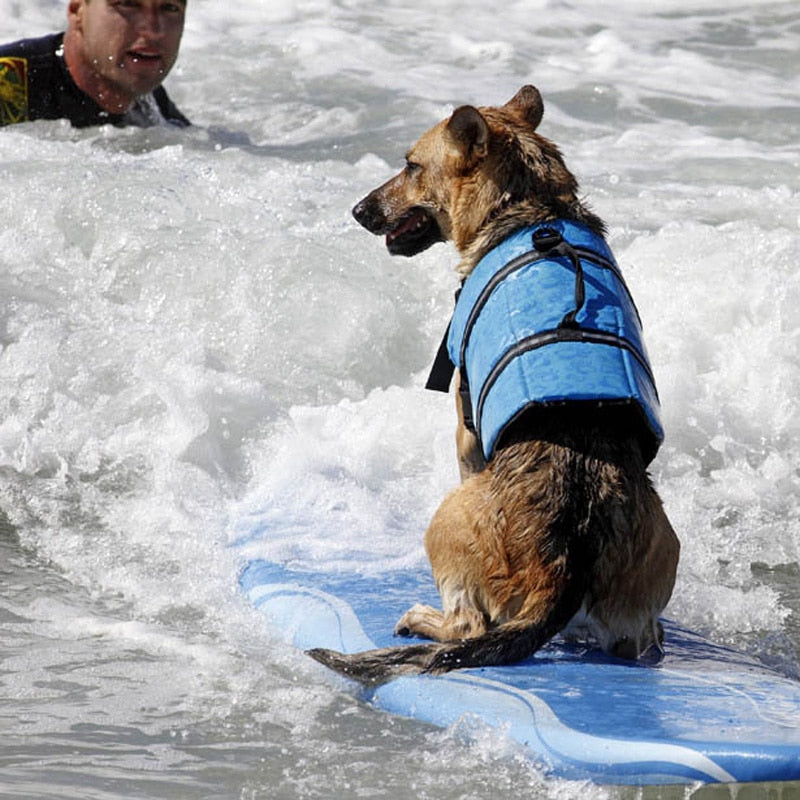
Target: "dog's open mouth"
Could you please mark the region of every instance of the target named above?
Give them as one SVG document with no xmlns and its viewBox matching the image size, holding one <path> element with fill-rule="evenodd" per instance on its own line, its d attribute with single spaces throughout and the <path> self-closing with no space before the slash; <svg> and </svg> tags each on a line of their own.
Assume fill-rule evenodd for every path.
<svg viewBox="0 0 800 800">
<path fill-rule="evenodd" d="M 437 242 L 445 240 L 436 221 L 430 213 L 421 207 L 413 207 L 386 235 L 386 247 L 392 255 L 414 256 Z"/>
</svg>

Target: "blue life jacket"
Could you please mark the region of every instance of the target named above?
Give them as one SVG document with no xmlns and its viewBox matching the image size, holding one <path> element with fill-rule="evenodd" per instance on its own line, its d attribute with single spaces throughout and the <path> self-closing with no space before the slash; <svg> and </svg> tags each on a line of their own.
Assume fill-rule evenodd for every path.
<svg viewBox="0 0 800 800">
<path fill-rule="evenodd" d="M 663 440 L 657 392 L 644 345 L 639 315 L 613 256 L 604 239 L 583 225 L 569 221 L 552 221 L 519 230 L 484 257 L 466 279 L 459 294 L 447 338 L 447 350 L 451 363 L 459 368 L 465 396 L 465 422 L 473 425 L 487 460 L 491 458 L 504 430 L 520 415 L 534 407 L 579 402 L 600 404 L 632 404 L 640 411 L 642 451 L 649 464 Z"/>
</svg>

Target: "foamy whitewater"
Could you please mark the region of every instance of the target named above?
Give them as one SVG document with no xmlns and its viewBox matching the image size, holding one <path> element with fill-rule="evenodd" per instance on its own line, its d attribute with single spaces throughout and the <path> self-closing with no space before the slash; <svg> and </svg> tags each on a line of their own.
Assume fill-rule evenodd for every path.
<svg viewBox="0 0 800 800">
<path fill-rule="evenodd" d="M 525 82 L 537 84 L 547 104 L 541 132 L 559 143 L 589 202 L 610 226 L 610 241 L 637 301 L 660 391 L 667 439 L 651 470 L 684 550 L 668 616 L 796 676 L 800 673 L 800 186 L 797 132 L 800 128 L 800 10 L 796 2 L 518 0 L 502 3 L 401 0 L 190 0 L 181 58 L 166 87 L 195 125 L 192 130 L 75 130 L 57 121 L 0 130 L 0 164 L 5 208 L 0 245 L 0 796 L 19 798 L 386 798 L 615 797 L 613 790 L 545 779 L 499 731 L 483 730 L 469 720 L 443 731 L 373 711 L 328 683 L 320 667 L 276 640 L 237 591 L 242 556 L 262 556 L 300 566 L 378 573 L 403 566 L 427 568 L 421 535 L 441 496 L 456 483 L 453 399 L 421 388 L 452 308 L 456 254 L 442 244 L 413 259 L 393 258 L 350 218 L 353 203 L 400 168 L 409 143 L 460 103 L 503 104 Z M 66 0 L 0 0 L 2 42 L 63 28 Z M 241 548 L 236 520 L 257 509 L 268 520 L 270 534 Z"/>
</svg>

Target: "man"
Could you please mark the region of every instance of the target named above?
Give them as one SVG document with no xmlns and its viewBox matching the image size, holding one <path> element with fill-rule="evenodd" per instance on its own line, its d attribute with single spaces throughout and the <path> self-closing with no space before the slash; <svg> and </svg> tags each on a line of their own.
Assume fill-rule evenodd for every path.
<svg viewBox="0 0 800 800">
<path fill-rule="evenodd" d="M 176 61 L 184 25 L 186 0 L 69 0 L 67 32 L 0 46 L 0 125 L 39 119 L 69 119 L 76 128 L 104 124 L 146 126 L 167 123 L 182 127 L 190 124 L 172 102 L 161 84 Z"/>
</svg>

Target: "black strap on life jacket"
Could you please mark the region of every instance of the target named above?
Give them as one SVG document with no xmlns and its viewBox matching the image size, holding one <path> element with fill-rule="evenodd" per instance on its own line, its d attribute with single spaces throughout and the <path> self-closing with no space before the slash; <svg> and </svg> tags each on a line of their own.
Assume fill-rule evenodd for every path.
<svg viewBox="0 0 800 800">
<path fill-rule="evenodd" d="M 437 350 L 428 378 L 425 385 L 425 389 L 447 393 L 449 389 L 455 367 L 450 359 L 447 347 L 447 343 L 449 335 L 450 325 L 449 323 Z"/>
<path fill-rule="evenodd" d="M 451 323 L 448 324 L 440 343 L 425 386 L 426 389 L 448 393 L 455 367 L 449 356 L 447 345 Z M 460 292 L 460 287 L 455 293 L 455 302 L 457 303 Z"/>
</svg>

